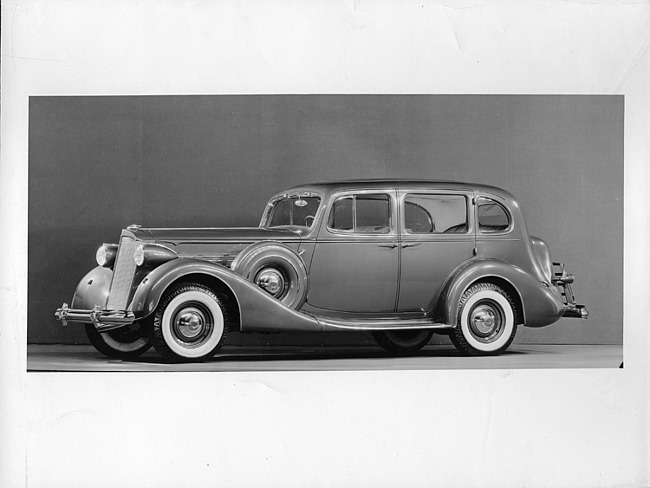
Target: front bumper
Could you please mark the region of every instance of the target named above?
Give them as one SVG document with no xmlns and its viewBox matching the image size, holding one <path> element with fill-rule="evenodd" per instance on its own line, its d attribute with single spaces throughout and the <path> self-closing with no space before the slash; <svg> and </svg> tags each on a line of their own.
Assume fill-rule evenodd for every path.
<svg viewBox="0 0 650 488">
<path fill-rule="evenodd" d="M 576 304 L 571 285 L 574 281 L 574 276 L 566 273 L 563 263 L 553 262 L 554 272 L 553 283 L 559 288 L 565 307 L 562 317 L 587 319 L 589 314 L 589 313 L 585 305 Z"/>
<path fill-rule="evenodd" d="M 69 322 L 88 323 L 92 323 L 99 332 L 108 331 L 132 324 L 135 320 L 135 316 L 133 312 L 126 310 L 110 310 L 102 309 L 98 306 L 91 310 L 77 309 L 70 309 L 67 303 L 63 303 L 62 307 L 57 309 L 55 316 L 65 327 Z"/>
</svg>

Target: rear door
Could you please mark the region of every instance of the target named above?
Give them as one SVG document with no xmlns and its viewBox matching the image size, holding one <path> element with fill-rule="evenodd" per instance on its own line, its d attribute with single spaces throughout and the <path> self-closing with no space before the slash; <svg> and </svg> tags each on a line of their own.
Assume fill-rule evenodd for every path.
<svg viewBox="0 0 650 488">
<path fill-rule="evenodd" d="M 413 190 L 415 191 L 400 191 L 398 196 L 400 207 L 400 270 L 398 311 L 428 311 L 440 292 L 443 284 L 452 271 L 460 264 L 474 257 L 475 245 L 475 232 L 473 227 L 472 194 L 468 192 Z"/>
</svg>

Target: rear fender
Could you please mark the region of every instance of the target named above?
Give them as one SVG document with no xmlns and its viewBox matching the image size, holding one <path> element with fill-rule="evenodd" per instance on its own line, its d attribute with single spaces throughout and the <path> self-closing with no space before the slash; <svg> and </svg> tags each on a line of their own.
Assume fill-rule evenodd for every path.
<svg viewBox="0 0 650 488">
<path fill-rule="evenodd" d="M 474 261 L 459 269 L 447 282 L 440 296 L 435 312 L 436 320 L 446 324 L 455 325 L 457 321 L 459 303 L 463 294 L 472 284 L 480 281 L 493 283 L 504 288 L 512 294 L 513 299 L 519 308 L 519 323 L 534 327 L 538 327 L 552 323 L 560 318 L 563 310 L 561 300 L 547 287 L 529 273 L 522 269 L 501 260 L 485 259 Z"/>
<path fill-rule="evenodd" d="M 141 282 L 134 295 L 130 308 L 138 317 L 145 317 L 154 312 L 166 290 L 174 283 L 199 278 L 215 279 L 229 290 L 235 300 L 239 313 L 241 330 L 279 331 L 286 330 L 321 331 L 321 325 L 312 317 L 289 308 L 252 283 L 225 267 L 201 260 L 180 258 L 168 262 L 156 268 Z"/>
</svg>

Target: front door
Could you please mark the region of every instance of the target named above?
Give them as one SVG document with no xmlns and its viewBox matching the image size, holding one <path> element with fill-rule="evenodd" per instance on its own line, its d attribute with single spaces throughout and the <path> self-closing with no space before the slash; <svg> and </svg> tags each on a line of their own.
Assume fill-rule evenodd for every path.
<svg viewBox="0 0 650 488">
<path fill-rule="evenodd" d="M 452 271 L 460 264 L 474 256 L 475 234 L 470 220 L 472 195 L 468 193 L 414 191 L 400 193 L 399 197 L 401 205 L 400 245 L 401 263 L 398 311 L 428 311 L 432 308 L 445 281 Z"/>
<path fill-rule="evenodd" d="M 307 302 L 312 307 L 336 311 L 367 313 L 394 312 L 396 303 L 397 293 L 399 254 L 397 230 L 396 192 L 363 191 L 341 193 L 333 199 L 318 236 L 310 269 Z"/>
</svg>

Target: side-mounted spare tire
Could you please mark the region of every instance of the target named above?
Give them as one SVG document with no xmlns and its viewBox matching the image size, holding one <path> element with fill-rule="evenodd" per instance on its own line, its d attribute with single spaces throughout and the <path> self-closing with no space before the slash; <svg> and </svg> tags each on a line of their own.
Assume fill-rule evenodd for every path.
<svg viewBox="0 0 650 488">
<path fill-rule="evenodd" d="M 290 308 L 297 309 L 304 303 L 307 291 L 307 274 L 305 266 L 301 258 L 290 248 L 282 243 L 270 241 L 263 241 L 251 245 L 238 254 L 232 264 L 232 270 L 258 286 Z"/>
</svg>

